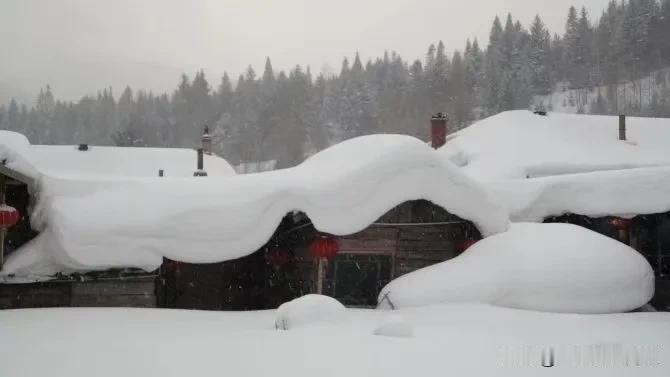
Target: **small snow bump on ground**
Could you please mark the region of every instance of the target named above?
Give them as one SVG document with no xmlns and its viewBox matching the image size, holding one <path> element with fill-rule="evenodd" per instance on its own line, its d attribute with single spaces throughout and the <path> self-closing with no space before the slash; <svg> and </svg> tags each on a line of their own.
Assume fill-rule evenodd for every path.
<svg viewBox="0 0 670 377">
<path fill-rule="evenodd" d="M 277 310 L 275 322 L 275 328 L 279 330 L 290 330 L 296 328 L 318 323 L 333 323 L 340 322 L 343 318 L 345 314 L 345 307 L 338 301 L 331 297 L 315 294 L 309 294 L 285 303 L 280 306 Z"/>
<path fill-rule="evenodd" d="M 398 315 L 389 315 L 380 325 L 374 329 L 373 333 L 374 335 L 392 337 L 406 338 L 413 337 L 413 327 L 402 317 Z"/>
</svg>

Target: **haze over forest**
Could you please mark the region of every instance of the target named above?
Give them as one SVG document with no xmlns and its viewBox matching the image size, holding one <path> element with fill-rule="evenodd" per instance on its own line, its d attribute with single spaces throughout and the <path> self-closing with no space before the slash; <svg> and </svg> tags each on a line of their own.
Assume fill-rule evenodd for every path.
<svg viewBox="0 0 670 377">
<path fill-rule="evenodd" d="M 486 41 L 494 15 L 504 18 L 509 12 L 527 26 L 538 12 L 550 30 L 560 32 L 564 27 L 566 9 L 571 5 L 584 6 L 590 14 L 598 15 L 607 5 L 608 0 L 581 0 L 575 4 L 570 0 L 543 1 L 529 0 L 471 0 L 466 2 L 443 0 L 340 0 L 336 2 L 317 0 L 199 0 L 195 1 L 173 0 L 58 0 L 3 0 L 0 15 L 0 43 L 3 47 L 0 62 L 0 103 L 6 103 L 12 97 L 31 106 L 39 89 L 49 84 L 60 100 L 76 101 L 86 94 L 95 95 L 100 88 L 113 87 L 117 96 L 127 86 L 156 93 L 171 92 L 178 83 L 179 75 L 203 69 L 210 78 L 220 78 L 226 70 L 232 78 L 243 73 L 250 64 L 260 70 L 267 56 L 271 57 L 275 69 L 288 71 L 297 64 L 310 67 L 314 73 L 338 73 L 342 58 L 358 51 L 365 60 L 392 50 L 409 60 L 422 57 L 427 46 L 437 40 L 443 40 L 449 53 L 462 46 L 467 38 Z"/>
<path fill-rule="evenodd" d="M 426 38 L 434 38 L 411 56 L 388 50 L 369 58 L 353 51 L 364 51 L 370 42 L 363 31 L 346 58 L 334 64 L 330 55 L 320 53 L 331 48 L 299 48 L 316 37 L 307 33 L 304 40 L 296 39 L 292 63 L 281 53 L 276 59 L 271 48 L 253 53 L 267 56 L 263 66 L 232 63 L 230 73 L 217 74 L 219 68 L 194 70 L 180 75 L 179 70 L 165 70 L 175 84 L 168 90 L 153 90 L 150 84 L 131 87 L 105 86 L 90 89 L 94 94 L 72 100 L 56 84 L 44 85 L 32 104 L 10 99 L 0 106 L 0 128 L 25 133 L 33 143 L 58 144 L 78 143 L 186 147 L 194 147 L 205 124 L 209 125 L 215 136 L 215 150 L 234 163 L 277 159 L 279 167 L 293 166 L 315 151 L 347 138 L 378 132 L 402 133 L 426 138 L 428 115 L 439 110 L 449 112 L 451 131 L 467 126 L 476 120 L 506 110 L 538 107 L 553 110 L 543 98 L 553 93 L 572 89 L 578 97 L 569 99 L 580 113 L 610 114 L 622 111 L 635 115 L 670 116 L 670 96 L 668 92 L 670 53 L 670 0 L 633 0 L 608 3 L 603 12 L 567 6 L 560 11 L 561 26 L 549 28 L 546 19 L 555 24 L 557 10 L 539 14 L 526 23 L 511 13 L 501 17 L 488 16 L 487 35 L 454 42 L 446 31 L 448 17 L 427 13 L 420 25 L 444 25 L 426 36 L 413 35 L 413 47 Z M 182 53 L 164 42 L 160 34 L 151 34 L 156 45 L 168 56 L 185 56 L 211 65 L 218 57 L 239 55 L 233 46 L 210 48 L 212 41 L 197 41 L 196 46 L 184 44 Z M 269 33 L 264 17 L 246 19 L 251 46 L 239 47 L 241 57 L 253 47 L 253 33 Z M 104 63 L 128 68 L 128 77 L 141 76 L 147 71 L 112 59 Z M 82 69 L 78 80 L 93 85 L 101 74 Z M 406 37 L 392 38 L 386 35 L 385 44 L 395 44 L 408 52 Z M 331 66 L 324 71 L 298 62 L 324 60 Z M 114 55 L 121 47 L 92 40 Z M 630 83 L 633 95 L 620 97 L 620 86 Z M 187 23 L 174 25 L 187 40 Z M 356 36 L 343 23 L 338 23 L 344 34 Z M 79 47 L 69 45 L 65 50 L 76 56 Z M 333 17 L 325 13 L 320 18 L 328 26 Z M 41 46 L 22 46 L 28 55 Z M 43 60 L 30 63 L 48 67 L 52 62 Z M 648 83 L 643 96 L 643 86 L 635 84 L 644 79 Z M 206 55 L 190 54 L 195 50 L 207 50 Z M 154 73 L 161 72 L 163 65 L 157 65 Z M 119 34 L 127 33 L 120 23 Z M 254 29 L 248 22 L 257 21 Z M 205 57 L 218 51 L 210 60 Z M 57 53 L 53 63 L 59 64 Z"/>
</svg>

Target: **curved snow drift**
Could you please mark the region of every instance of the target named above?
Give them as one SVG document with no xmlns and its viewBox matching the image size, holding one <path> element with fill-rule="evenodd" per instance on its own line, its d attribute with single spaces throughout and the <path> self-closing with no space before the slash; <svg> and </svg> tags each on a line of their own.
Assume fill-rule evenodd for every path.
<svg viewBox="0 0 670 377">
<path fill-rule="evenodd" d="M 589 314 L 626 312 L 641 307 L 650 300 L 654 292 L 654 275 L 650 265 L 638 252 L 624 244 L 584 228 L 568 224 L 548 224 L 514 223 L 508 231 L 480 241 L 456 258 L 404 275 L 389 283 L 380 293 L 380 305 L 387 305 L 388 301 L 382 300 L 386 294 L 396 308 L 419 306 L 451 302 L 478 302 L 518 309 Z"/>
<path fill-rule="evenodd" d="M 270 239 L 282 218 L 289 212 L 297 210 L 305 212 L 318 230 L 338 235 L 355 233 L 365 228 L 390 209 L 409 200 L 426 199 L 463 218 L 472 221 L 485 236 L 507 230 L 509 221 L 506 211 L 490 200 L 485 192 L 424 143 L 412 137 L 396 135 L 373 135 L 350 140 L 327 149 L 294 168 L 263 173 L 217 178 L 162 178 L 104 181 L 43 178 L 40 183 L 40 200 L 33 214 L 33 226 L 41 231 L 40 235 L 8 259 L 2 273 L 36 277 L 61 272 L 83 271 L 121 267 L 136 267 L 151 270 L 159 266 L 164 256 L 174 260 L 197 263 L 219 262 L 245 256 L 257 250 Z"/>
</svg>

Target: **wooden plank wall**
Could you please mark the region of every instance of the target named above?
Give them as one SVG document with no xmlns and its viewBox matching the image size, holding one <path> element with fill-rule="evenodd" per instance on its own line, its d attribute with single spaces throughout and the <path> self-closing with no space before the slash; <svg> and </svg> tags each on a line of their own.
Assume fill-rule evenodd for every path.
<svg viewBox="0 0 670 377">
<path fill-rule="evenodd" d="M 70 301 L 71 285 L 58 283 L 34 283 L 30 284 L 0 284 L 0 309 L 32 308 L 45 307 L 56 307 L 69 306 Z"/>
<path fill-rule="evenodd" d="M 23 284 L 0 284 L 0 309 L 34 308 L 47 307 L 156 307 L 155 279 L 150 277 L 127 280 L 115 280 L 72 282 L 54 282 Z"/>
<path fill-rule="evenodd" d="M 393 264 L 391 279 L 409 272 L 453 258 L 459 254 L 458 246 L 463 240 L 481 238 L 479 233 L 472 223 L 468 222 L 425 200 L 418 200 L 404 203 L 392 209 L 367 228 L 355 234 L 337 237 L 341 253 L 381 255 L 389 255 L 392 259 Z M 289 247 L 295 251 L 297 264 L 303 279 L 315 280 L 315 264 L 308 251 L 309 244 L 319 233 L 311 227 L 301 230 L 299 237 L 289 242 Z"/>
<path fill-rule="evenodd" d="M 398 243 L 394 263 L 394 274 L 393 278 L 400 276 L 406 273 L 450 259 L 458 255 L 457 242 L 465 238 L 464 224 L 445 224 L 443 225 L 417 226 L 401 227 L 397 228 L 398 236 Z"/>
<path fill-rule="evenodd" d="M 144 279 L 120 280 L 77 282 L 72 283 L 70 307 L 138 307 L 145 308 L 156 307 L 155 279 L 151 278 Z"/>
</svg>

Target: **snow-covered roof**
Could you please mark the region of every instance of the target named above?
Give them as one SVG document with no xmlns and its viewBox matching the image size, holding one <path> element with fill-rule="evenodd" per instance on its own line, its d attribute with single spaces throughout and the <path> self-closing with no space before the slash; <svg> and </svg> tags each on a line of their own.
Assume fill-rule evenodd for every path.
<svg viewBox="0 0 670 377">
<path fill-rule="evenodd" d="M 32 213 L 32 226 L 41 233 L 8 258 L 1 274 L 37 278 L 57 272 L 85 271 L 119 267 L 138 267 L 150 270 L 160 266 L 163 256 L 176 260 L 199 263 L 224 261 L 253 253 L 269 240 L 283 217 L 292 211 L 303 211 L 318 230 L 337 235 L 352 234 L 365 228 L 389 210 L 408 200 L 426 199 L 463 218 L 472 221 L 485 236 L 505 231 L 509 221 L 506 211 L 490 199 L 485 191 L 424 143 L 412 137 L 396 135 L 375 135 L 352 139 L 329 148 L 311 157 L 295 168 L 252 174 L 201 178 L 168 176 L 164 178 L 103 179 L 42 176 L 39 183 L 39 200 Z M 21 153 L 5 153 L 8 166 L 21 164 Z"/>
<path fill-rule="evenodd" d="M 572 213 L 594 216 L 616 215 L 627 216 L 639 214 L 666 212 L 670 209 L 670 199 L 666 196 L 670 189 L 670 119 L 628 117 L 626 121 L 627 129 L 627 141 L 618 140 L 618 117 L 551 113 L 546 116 L 536 115 L 528 111 L 508 111 L 483 120 L 450 136 L 447 144 L 439 150 L 445 158 L 459 166 L 463 172 L 484 184 L 496 200 L 508 209 L 513 220 L 522 221 L 538 221 L 548 216 Z"/>
<path fill-rule="evenodd" d="M 159 170 L 163 170 L 165 176 L 182 177 L 192 176 L 197 167 L 197 153 L 194 149 L 172 148 L 152 148 L 89 146 L 86 151 L 79 151 L 78 146 L 66 145 L 31 145 L 25 136 L 11 131 L 0 131 L 0 143 L 20 154 L 21 158 L 32 166 L 34 170 L 27 169 L 23 166 L 18 166 L 17 170 L 30 176 L 41 174 L 52 176 L 69 177 L 157 177 Z M 225 160 L 219 157 L 211 155 L 205 155 L 204 162 L 205 169 L 209 175 L 220 176 L 235 174 L 233 167 Z"/>
</svg>

